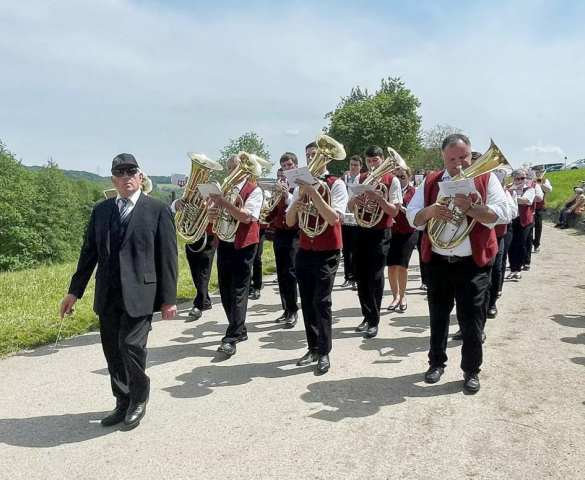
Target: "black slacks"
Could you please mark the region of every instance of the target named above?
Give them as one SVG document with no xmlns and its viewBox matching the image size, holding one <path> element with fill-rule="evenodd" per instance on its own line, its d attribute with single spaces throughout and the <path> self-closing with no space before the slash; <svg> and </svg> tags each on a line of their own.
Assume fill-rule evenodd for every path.
<svg viewBox="0 0 585 480">
<path fill-rule="evenodd" d="M 456 299 L 456 306 L 457 318 L 463 339 L 461 367 L 464 372 L 479 373 L 483 358 L 482 343 L 482 334 L 487 314 L 487 298 L 491 281 L 491 266 L 480 267 L 473 261 L 472 257 L 466 257 L 465 260 L 454 263 L 447 262 L 439 255 L 433 253 L 430 261 L 427 265 L 427 286 L 431 333 L 429 357 L 429 363 L 431 367 L 445 367 L 448 358 L 446 352 L 450 319 L 450 315 Z"/>
<path fill-rule="evenodd" d="M 146 345 L 153 315 L 138 317 L 130 317 L 121 305 L 119 300 L 109 301 L 105 311 L 99 317 L 101 342 L 111 380 L 111 387 L 114 395 L 120 403 L 127 404 L 131 401 L 137 403 L 145 401 L 149 397 L 150 378 L 145 374 L 147 351 Z"/>
<path fill-rule="evenodd" d="M 379 230 L 368 228 L 357 227 L 358 231 L 356 242 L 356 274 L 358 293 L 364 319 L 370 327 L 379 325 L 380 313 L 385 281 L 385 268 L 391 240 L 391 228 Z"/>
<path fill-rule="evenodd" d="M 530 266 L 531 262 L 531 257 L 533 245 L 533 241 L 534 223 L 533 223 L 527 227 L 525 247 L 525 252 L 524 265 Z"/>
<path fill-rule="evenodd" d="M 227 330 L 222 342 L 234 343 L 247 333 L 245 323 L 248 300 L 252 264 L 258 245 L 254 244 L 238 250 L 232 242 L 219 241 L 217 260 L 218 279 L 221 301 L 228 320 Z"/>
<path fill-rule="evenodd" d="M 520 218 L 518 217 L 512 221 L 512 228 L 513 232 L 512 241 L 508 253 L 509 257 L 510 269 L 513 272 L 519 272 L 521 271 L 526 259 L 526 246 L 527 236 L 530 231 L 531 224 L 524 227 L 521 224 Z"/>
<path fill-rule="evenodd" d="M 316 251 L 299 249 L 296 260 L 296 268 L 301 304 L 309 351 L 324 355 L 330 353 L 332 346 L 332 315 L 331 311 L 332 301 L 331 295 L 340 257 L 339 250 Z"/>
<path fill-rule="evenodd" d="M 296 264 L 296 256 L 299 249 L 299 243 L 300 231 L 297 229 L 288 230 L 282 229 L 275 229 L 275 235 L 273 245 L 275 256 L 277 275 L 280 296 L 283 309 L 287 312 L 293 313 L 298 311 L 297 298 L 297 280 L 295 264 Z"/>
<path fill-rule="evenodd" d="M 354 281 L 356 280 L 356 242 L 358 227 L 356 226 L 350 226 L 342 225 L 342 239 L 343 245 L 342 252 L 344 260 L 344 276 L 345 280 Z"/>
<path fill-rule="evenodd" d="M 505 235 L 497 239 L 498 245 L 498 250 L 492 270 L 491 277 L 491 284 L 489 292 L 488 305 L 488 309 L 491 307 L 496 305 L 497 299 L 497 294 L 501 291 L 501 287 L 505 271 L 504 255 L 505 245 Z"/>
<path fill-rule="evenodd" d="M 261 228 L 260 233 L 258 247 L 255 255 L 253 260 L 251 281 L 252 283 L 251 285 L 253 289 L 258 290 L 262 289 L 263 280 L 263 276 L 262 272 L 263 266 L 262 259 L 264 242 L 266 237 L 266 230 Z"/>
<path fill-rule="evenodd" d="M 205 246 L 202 245 L 204 240 L 202 239 L 194 244 L 187 244 L 185 248 L 186 254 L 190 269 L 192 278 L 196 289 L 196 296 L 194 299 L 193 306 L 201 310 L 211 308 L 212 304 L 209 295 L 208 287 L 212 269 L 213 261 L 216 249 L 215 240 L 213 236 L 208 236 L 205 241 Z M 202 250 L 198 251 L 202 246 Z"/>
<path fill-rule="evenodd" d="M 544 207 L 536 210 L 534 214 L 534 235 L 533 246 L 536 248 L 540 248 L 542 232 L 542 228 L 544 212 L 546 211 Z"/>
</svg>

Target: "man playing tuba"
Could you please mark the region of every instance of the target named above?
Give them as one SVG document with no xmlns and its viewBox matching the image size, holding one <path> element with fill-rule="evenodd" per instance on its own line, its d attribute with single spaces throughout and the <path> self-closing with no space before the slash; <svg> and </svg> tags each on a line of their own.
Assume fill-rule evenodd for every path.
<svg viewBox="0 0 585 480">
<path fill-rule="evenodd" d="M 447 359 L 446 351 L 450 316 L 456 298 L 457 316 L 463 339 L 461 368 L 464 372 L 464 388 L 471 393 L 480 390 L 479 374 L 482 361 L 482 333 L 486 319 L 486 298 L 490 286 L 491 270 L 498 248 L 494 225 L 509 223 L 511 215 L 504 192 L 494 173 L 482 173 L 473 179 L 475 189 L 483 202 L 479 204 L 473 201 L 471 195 L 458 194 L 453 198 L 454 209 L 438 201 L 440 181 L 448 181 L 459 173 L 461 168 L 466 169 L 471 165 L 471 146 L 468 138 L 461 134 L 453 134 L 445 138 L 442 145 L 445 170 L 429 174 L 417 190 L 407 209 L 407 218 L 412 226 L 423 231 L 422 246 L 422 260 L 427 266 L 427 280 L 431 335 L 429 357 L 430 367 L 425 375 L 425 383 L 437 383 L 444 372 Z M 427 224 L 431 219 L 445 223 L 440 236 L 441 243 L 446 238 L 453 240 L 453 230 L 454 210 L 458 209 L 455 214 L 463 217 L 461 229 L 476 221 L 469 234 L 455 242 L 448 241 L 448 248 L 438 247 L 431 243 Z"/>
</svg>

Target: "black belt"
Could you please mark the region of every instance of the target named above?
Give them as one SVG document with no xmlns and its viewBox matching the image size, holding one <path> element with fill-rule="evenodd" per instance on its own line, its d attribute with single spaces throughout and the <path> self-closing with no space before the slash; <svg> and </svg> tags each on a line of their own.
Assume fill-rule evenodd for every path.
<svg viewBox="0 0 585 480">
<path fill-rule="evenodd" d="M 447 263 L 456 263 L 468 261 L 473 258 L 470 256 L 447 256 L 439 254 L 435 252 L 432 252 L 432 256 L 434 256 L 438 259 Z"/>
</svg>

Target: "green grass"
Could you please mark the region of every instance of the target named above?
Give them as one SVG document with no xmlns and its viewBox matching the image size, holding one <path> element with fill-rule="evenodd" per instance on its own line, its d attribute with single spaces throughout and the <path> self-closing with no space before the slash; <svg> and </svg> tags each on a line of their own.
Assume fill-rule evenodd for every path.
<svg viewBox="0 0 585 480">
<path fill-rule="evenodd" d="M 545 178 L 549 180 L 553 188 L 553 191 L 547 195 L 547 207 L 560 210 L 573 194 L 573 187 L 581 185 L 580 181 L 585 179 L 585 169 L 579 169 L 577 170 L 573 170 L 553 172 L 547 173 Z"/>
<path fill-rule="evenodd" d="M 27 349 L 54 342 L 57 336 L 60 322 L 59 311 L 61 300 L 67 291 L 71 276 L 75 272 L 76 263 L 49 266 L 25 271 L 0 273 L 0 348 L 0 358 Z M 61 339 L 84 333 L 97 328 L 98 320 L 93 310 L 94 280 L 92 279 L 83 298 L 76 303 L 74 315 L 66 317 L 61 334 Z M 179 247 L 179 270 L 178 299 L 180 303 L 191 300 L 196 295 L 183 247 Z M 275 261 L 271 242 L 266 242 L 263 254 L 263 270 L 265 274 L 275 273 Z M 217 288 L 217 271 L 214 263 L 209 289 L 214 292 Z"/>
</svg>

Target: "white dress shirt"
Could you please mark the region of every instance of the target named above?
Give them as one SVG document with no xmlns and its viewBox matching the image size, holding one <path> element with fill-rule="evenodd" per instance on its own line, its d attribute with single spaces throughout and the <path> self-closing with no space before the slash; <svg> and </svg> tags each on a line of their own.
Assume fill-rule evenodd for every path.
<svg viewBox="0 0 585 480">
<path fill-rule="evenodd" d="M 127 203 L 127 207 L 128 215 L 131 213 L 135 206 L 138 200 L 138 199 L 142 193 L 142 189 L 140 188 L 128 197 L 129 202 Z M 116 197 L 116 204 L 119 210 L 121 209 L 121 205 L 124 205 L 119 202 L 119 200 L 123 197 L 118 193 Z"/>
<path fill-rule="evenodd" d="M 491 172 L 488 185 L 485 205 L 494 213 L 498 216 L 498 220 L 493 223 L 484 223 L 485 226 L 491 229 L 498 224 L 508 224 L 511 220 L 511 212 L 503 189 L 497 177 Z M 419 211 L 425 208 L 424 201 L 427 176 L 416 191 L 407 208 L 406 216 L 409 222 L 412 227 L 422 231 L 426 228 L 426 224 L 419 226 L 414 225 L 414 220 Z M 459 246 L 449 249 L 444 249 L 432 246 L 432 251 L 444 256 L 458 256 L 463 257 L 472 255 L 471 243 L 468 235 Z M 439 238 L 442 241 L 449 241 L 457 229 L 454 225 L 447 223 L 445 228 Z M 446 169 L 441 180 L 448 181 L 452 179 Z M 467 217 L 466 214 L 460 228 L 467 228 Z"/>
<path fill-rule="evenodd" d="M 260 215 L 260 211 L 263 203 L 263 194 L 261 189 L 257 186 L 249 195 L 245 202 L 243 209 L 252 216 L 252 221 L 257 221 Z M 221 220 L 219 227 L 219 232 L 227 232 L 229 224 L 225 220 Z M 236 184 L 235 189 L 240 192 L 247 180 L 242 180 L 240 183 Z M 235 235 L 224 241 L 232 243 L 236 240 L 235 239 Z"/>
<path fill-rule="evenodd" d="M 511 215 L 511 220 L 517 218 L 519 214 L 517 200 L 517 196 L 516 192 L 515 192 L 510 193 L 507 189 L 503 189 L 506 195 L 506 200 L 507 200 Z"/>
<path fill-rule="evenodd" d="M 340 214 L 344 215 L 346 211 L 348 200 L 348 196 L 346 184 L 341 179 L 337 179 L 333 184 L 331 190 L 331 208 Z M 295 201 L 299 199 L 299 187 L 297 186 L 294 190 L 292 197 L 292 201 L 289 203 L 286 212 L 290 211 Z"/>
<path fill-rule="evenodd" d="M 542 189 L 545 194 L 552 192 L 553 188 L 551 184 L 548 179 L 545 178 L 542 182 L 542 184 L 540 185 Z"/>
<path fill-rule="evenodd" d="M 398 178 L 394 176 L 394 177 L 390 186 L 388 189 L 388 203 L 393 204 L 403 204 L 403 199 L 402 188 L 400 182 Z M 362 183 L 358 177 L 357 181 L 358 185 Z M 350 199 L 356 196 L 352 193 Z"/>
</svg>

